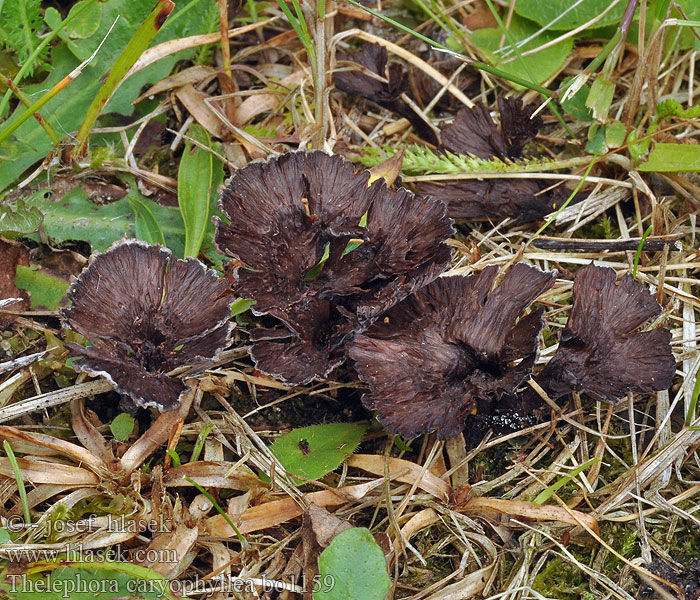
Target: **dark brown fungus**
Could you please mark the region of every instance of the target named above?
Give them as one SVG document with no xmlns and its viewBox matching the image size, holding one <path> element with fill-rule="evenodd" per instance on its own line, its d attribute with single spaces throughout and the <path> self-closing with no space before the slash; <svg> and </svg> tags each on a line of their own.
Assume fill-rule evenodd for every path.
<svg viewBox="0 0 700 600">
<path fill-rule="evenodd" d="M 379 181 L 368 186 L 369 172 L 356 173 L 353 165 L 339 156 L 330 156 L 322 152 L 295 152 L 264 162 L 251 164 L 237 172 L 223 192 L 219 205 L 231 224 L 217 221 L 216 242 L 220 252 L 243 263 L 228 270 L 236 295 L 254 300 L 253 313 L 271 315 L 286 324 L 282 329 L 254 329 L 251 353 L 258 369 L 292 384 L 302 384 L 326 375 L 345 360 L 345 345 L 358 333 L 370 326 L 382 313 L 439 275 L 449 262 L 450 250 L 443 242 L 453 231 L 443 203 L 415 196 L 404 190 L 392 191 Z"/>
<path fill-rule="evenodd" d="M 77 370 L 107 378 L 119 392 L 129 397 L 135 405 L 142 407 L 156 406 L 160 411 L 175 409 L 187 388 L 181 380 L 167 375 L 174 368 L 213 358 L 227 345 L 232 327 L 230 306 L 231 300 L 228 283 L 195 259 L 180 260 L 172 256 L 168 249 L 133 240 L 116 242 L 106 253 L 95 253 L 86 268 L 70 287 L 67 298 L 72 305 L 61 312 L 65 325 L 86 337 L 91 345 L 86 347 L 71 343 L 67 345 L 73 353 L 81 357 L 73 365 Z"/>
<path fill-rule="evenodd" d="M 434 431 L 440 440 L 455 436 L 463 430 L 467 417 L 475 408 L 478 401 L 512 394 L 530 374 L 538 353 L 538 336 L 543 326 L 542 310 L 535 310 L 517 321 L 519 314 L 555 282 L 555 275 L 519 262 L 508 270 L 499 285 L 492 288 L 499 269 L 495 266 L 486 267 L 478 275 L 441 277 L 406 299 L 351 344 L 349 355 L 355 362 L 360 379 L 369 384 L 371 391 L 363 396 L 363 404 L 370 410 L 378 410 L 380 421 L 392 432 L 410 438 Z"/>
<path fill-rule="evenodd" d="M 667 328 L 659 328 L 635 333 L 642 325 L 661 313 L 661 307 L 649 291 L 628 272 L 617 285 L 614 269 L 596 266 L 591 263 L 577 272 L 574 282 L 572 310 L 566 326 L 562 332 L 556 353 L 537 378 L 538 383 L 554 398 L 573 391 L 581 391 L 598 400 L 614 402 L 631 391 L 643 393 L 668 389 L 671 385 L 676 363 L 670 347 L 671 334 Z"/>
<path fill-rule="evenodd" d="M 434 144 L 438 143 L 437 136 L 433 130 L 416 111 L 407 103 L 400 96 L 408 90 L 407 74 L 403 66 L 397 62 L 388 63 L 388 53 L 386 48 L 378 44 L 365 44 L 357 55 L 337 54 L 337 60 L 357 64 L 363 69 L 339 70 L 334 75 L 334 83 L 336 88 L 348 94 L 361 97 L 371 101 L 408 119 L 420 136 L 427 141 Z"/>
<path fill-rule="evenodd" d="M 548 190 L 552 185 L 552 181 L 521 178 L 487 178 L 479 180 L 475 179 L 432 182 L 422 182 L 417 186 L 418 192 L 442 199 L 447 205 L 450 216 L 457 219 L 475 220 L 513 218 L 523 222 L 537 220 L 556 209 L 568 197 L 568 191 L 559 187 Z M 517 160 L 523 158 L 522 150 L 526 143 L 534 138 L 542 124 L 541 117 L 531 118 L 534 108 L 530 105 L 524 106 L 519 98 L 498 98 L 501 121 L 500 130 L 494 123 L 487 108 L 479 102 L 472 108 L 464 108 L 457 113 L 455 120 L 442 131 L 441 140 L 443 149 L 455 154 L 467 154 L 486 159 Z"/>
</svg>

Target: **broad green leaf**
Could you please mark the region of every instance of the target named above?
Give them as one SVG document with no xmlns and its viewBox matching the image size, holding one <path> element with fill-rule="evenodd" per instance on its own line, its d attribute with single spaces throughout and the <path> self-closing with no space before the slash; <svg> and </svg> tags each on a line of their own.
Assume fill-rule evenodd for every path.
<svg viewBox="0 0 700 600">
<path fill-rule="evenodd" d="M 319 557 L 319 579 L 315 586 L 313 600 L 383 600 L 391 587 L 391 579 L 388 574 L 385 556 L 368 529 L 355 527 L 344 531 L 337 535 Z"/>
<path fill-rule="evenodd" d="M 28 234 L 37 231 L 43 220 L 43 214 L 34 206 L 29 206 L 25 200 L 19 199 L 12 205 L 0 205 L 0 233 Z M 43 196 L 48 192 L 41 190 L 34 195 Z"/>
<path fill-rule="evenodd" d="M 84 5 L 89 4 L 86 10 L 81 12 L 78 18 L 71 21 L 69 25 L 59 33 L 59 36 L 65 40 L 74 39 L 87 39 L 96 33 L 102 20 L 102 3 L 91 0 L 79 0 L 72 7 L 67 16 L 67 18 L 74 14 L 79 12 Z M 55 30 L 59 28 L 63 20 L 59 12 L 53 7 L 48 7 L 45 12 L 44 19 L 48 26 Z"/>
<path fill-rule="evenodd" d="M 110 424 L 110 430 L 115 439 L 122 442 L 127 440 L 134 430 L 135 424 L 135 419 L 127 413 L 119 413 Z"/>
<path fill-rule="evenodd" d="M 539 26 L 552 25 L 548 28 L 553 31 L 571 30 L 584 24 L 601 14 L 610 4 L 612 0 L 583 0 L 578 4 L 570 0 L 549 0 L 545 2 L 541 0 L 519 0 L 514 4 L 515 11 L 519 16 L 534 20 Z M 618 24 L 621 18 L 627 3 L 625 0 L 618 0 L 617 5 L 592 27 L 598 28 Z"/>
<path fill-rule="evenodd" d="M 77 188 L 66 193 L 60 201 L 43 198 L 37 198 L 32 202 L 44 215 L 43 229 L 49 237 L 59 243 L 68 240 L 78 240 L 90 242 L 92 250 L 104 251 L 115 241 L 124 237 L 131 238 L 136 237 L 136 219 L 132 211 L 129 198 L 137 198 L 151 213 L 159 225 L 167 245 L 175 254 L 180 255 L 184 246 L 184 229 L 179 211 L 159 205 L 144 197 L 138 197 L 134 192 L 118 201 L 99 206 L 89 201 L 84 190 Z"/>
<path fill-rule="evenodd" d="M 96 32 L 90 38 L 73 40 L 56 45 L 51 58 L 52 71 L 43 82 L 25 87 L 23 91 L 34 99 L 38 99 L 92 54 L 106 36 L 106 41 L 94 60 L 75 81 L 48 102 L 41 110 L 43 117 L 59 132 L 69 133 L 77 130 L 84 118 L 89 106 L 103 84 L 103 79 L 120 53 L 153 7 L 155 0 L 108 0 L 102 3 L 102 18 Z M 35 162 L 44 158 L 53 147 L 51 140 L 35 119 L 30 119 L 19 127 L 10 138 L 0 145 L 0 191 L 6 188 Z M 163 58 L 126 80 L 113 95 L 103 111 L 130 115 L 134 109 L 131 102 L 143 87 L 158 81 L 169 74 L 176 62 L 192 55 L 193 50 L 186 50 Z M 216 5 L 205 0 L 191 0 L 183 5 L 179 3 L 151 45 L 174 39 L 205 32 L 210 4 L 216 11 Z M 11 123 L 25 111 L 21 104 L 6 123 Z M 108 37 L 107 32 L 117 18 L 117 23 Z M 13 159 L 3 161 L 7 156 Z"/>
<path fill-rule="evenodd" d="M 605 126 L 605 139 L 606 143 L 609 148 L 618 148 L 624 143 L 626 135 L 626 128 L 624 124 L 618 121 L 615 121 Z"/>
<path fill-rule="evenodd" d="M 700 172 L 700 145 L 665 143 L 657 143 L 651 152 L 647 161 L 638 167 L 638 171 L 657 172 Z"/>
<path fill-rule="evenodd" d="M 214 163 L 212 153 L 188 141 L 181 159 L 178 172 L 178 201 L 185 228 L 185 252 L 183 258 L 191 257 L 197 257 L 202 246 L 210 220 L 212 203 L 212 188 Z M 209 135 L 200 125 L 194 123 L 189 130 L 187 135 L 208 148 L 212 144 Z"/>
<path fill-rule="evenodd" d="M 72 157 L 83 157 L 87 152 L 87 142 L 90 131 L 108 101 L 129 71 L 149 45 L 163 25 L 175 6 L 172 0 L 157 0 L 155 5 L 134 33 L 107 73 L 103 83 L 91 103 L 75 139 L 76 144 L 72 153 Z"/>
<path fill-rule="evenodd" d="M 367 427 L 367 423 L 328 423 L 330 424 L 314 425 L 294 430 L 287 434 L 280 437 L 272 444 L 270 449 L 288 472 L 302 476 L 308 479 L 315 480 L 337 468 L 349 454 L 353 453 L 359 444 Z"/>
<path fill-rule="evenodd" d="M 35 266 L 29 267 L 18 265 L 16 270 L 15 283 L 16 287 L 28 291 L 31 296 L 31 308 L 42 308 L 50 310 L 58 310 L 61 301 L 65 295 L 69 286 L 69 282 L 54 274 Z"/>
<path fill-rule="evenodd" d="M 674 7 L 670 14 L 671 18 L 686 19 L 690 21 L 700 21 L 700 3 L 696 0 L 676 0 L 676 2 L 683 10 L 685 17 Z M 676 46 L 680 49 L 691 49 L 700 50 L 700 41 L 693 33 L 690 27 L 682 27 L 677 40 L 671 39 L 672 44 L 675 40 Z M 674 34 L 670 32 L 666 34 L 667 40 Z M 696 28 L 697 33 L 700 28 Z"/>
<path fill-rule="evenodd" d="M 512 75 L 529 79 L 528 71 L 533 74 L 538 84 L 543 82 L 550 78 L 562 65 L 573 48 L 573 41 L 568 39 L 530 55 L 525 56 L 521 59 L 510 52 L 504 62 L 503 52 L 497 52 L 501 46 L 502 32 L 497 28 L 483 28 L 476 31 L 469 36 L 469 40 L 476 46 L 484 52 L 488 60 L 501 70 Z M 538 28 L 533 22 L 513 16 L 509 29 L 516 42 L 526 39 L 537 32 Z M 518 48 L 522 52 L 536 48 L 556 37 L 552 32 L 545 32 Z M 522 89 L 517 84 L 510 84 L 517 89 Z M 504 44 L 504 50 L 509 48 L 508 44 Z"/>
<path fill-rule="evenodd" d="M 6 529 L 2 528 L 0 528 L 0 544 L 2 544 L 12 540 L 12 538 L 10 534 Z"/>
<path fill-rule="evenodd" d="M 591 85 L 591 89 L 586 100 L 586 106 L 592 110 L 593 116 L 596 120 L 603 122 L 607 120 L 608 111 L 612 102 L 615 90 L 615 83 L 606 77 L 599 75 Z"/>
</svg>

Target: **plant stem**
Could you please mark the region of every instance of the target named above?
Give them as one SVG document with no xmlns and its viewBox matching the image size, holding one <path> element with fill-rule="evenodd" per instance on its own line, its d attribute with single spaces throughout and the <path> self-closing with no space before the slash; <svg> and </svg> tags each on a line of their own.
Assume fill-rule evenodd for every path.
<svg viewBox="0 0 700 600">
<path fill-rule="evenodd" d="M 316 0 L 314 24 L 315 34 L 315 54 L 316 61 L 313 75 L 314 81 L 315 115 L 317 130 L 314 136 L 313 145 L 317 148 L 323 148 L 326 140 L 328 129 L 328 104 L 326 100 L 327 80 L 327 50 L 326 43 L 327 37 L 326 0 Z M 332 19 L 328 19 L 328 20 L 332 27 Z"/>
</svg>

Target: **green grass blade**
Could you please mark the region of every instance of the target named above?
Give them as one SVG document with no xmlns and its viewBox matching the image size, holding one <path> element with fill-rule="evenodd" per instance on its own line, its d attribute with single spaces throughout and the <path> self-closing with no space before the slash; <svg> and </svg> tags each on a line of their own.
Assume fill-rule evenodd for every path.
<svg viewBox="0 0 700 600">
<path fill-rule="evenodd" d="M 188 140 L 180 163 L 178 175 L 178 201 L 185 228 L 185 245 L 184 258 L 191 257 L 197 257 L 201 248 L 210 219 L 213 175 L 213 158 L 212 153 Z M 205 147 L 210 147 L 211 143 L 208 133 L 200 126 L 195 124 L 190 128 L 188 136 Z"/>
<path fill-rule="evenodd" d="M 558 490 L 569 482 L 575 477 L 590 466 L 602 460 L 601 458 L 594 458 L 575 468 L 568 474 L 558 480 L 553 484 L 544 490 L 534 499 L 533 503 L 536 505 L 542 505 L 554 495 Z"/>
<path fill-rule="evenodd" d="M 3 446 L 13 471 L 16 481 L 21 502 L 23 507 L 24 519 L 25 524 L 28 525 L 31 523 L 31 516 L 28 503 L 26 489 L 19 464 L 9 443 L 10 442 L 4 441 Z"/>
<path fill-rule="evenodd" d="M 637 274 L 639 262 L 644 243 L 646 239 L 651 233 L 654 227 L 651 224 L 646 230 L 643 235 L 638 245 L 634 261 L 633 270 L 632 274 L 635 280 L 637 278 Z"/>
<path fill-rule="evenodd" d="M 698 398 L 700 395 L 700 369 L 696 373 L 696 377 L 690 404 L 688 410 L 685 421 L 685 427 L 690 430 L 695 431 L 700 431 L 700 426 L 691 426 L 691 424 L 694 420 Z"/>
</svg>

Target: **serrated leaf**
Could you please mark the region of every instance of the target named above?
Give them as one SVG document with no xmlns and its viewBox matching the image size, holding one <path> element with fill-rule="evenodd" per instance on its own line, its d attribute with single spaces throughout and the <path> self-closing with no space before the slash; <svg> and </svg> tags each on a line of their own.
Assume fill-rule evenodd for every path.
<svg viewBox="0 0 700 600">
<path fill-rule="evenodd" d="M 497 52 L 501 47 L 502 32 L 497 28 L 483 28 L 476 31 L 469 36 L 469 40 L 485 54 L 488 60 L 504 72 L 529 80 L 528 72 L 532 73 L 536 80 L 535 83 L 541 83 L 545 81 L 558 71 L 572 50 L 573 43 L 571 39 L 564 40 L 550 47 L 520 58 L 509 52 L 506 59 L 502 58 L 504 54 Z M 529 38 L 540 29 L 530 21 L 514 16 L 508 29 L 516 42 Z M 519 47 L 521 53 L 538 47 L 555 39 L 556 35 L 550 32 L 543 32 L 532 40 Z M 510 83 L 517 90 L 523 87 Z M 510 48 L 506 43 L 504 49 Z"/>
<path fill-rule="evenodd" d="M 308 479 L 315 480 L 336 469 L 348 455 L 353 453 L 359 444 L 367 427 L 367 423 L 330 423 L 296 429 L 287 434 L 280 437 L 271 445 L 270 449 L 288 472 L 302 476 Z"/>
<path fill-rule="evenodd" d="M 388 574 L 385 556 L 368 529 L 355 527 L 344 531 L 337 535 L 319 557 L 319 579 L 313 594 L 313 600 L 383 600 L 391 587 L 391 579 Z"/>
<path fill-rule="evenodd" d="M 44 215 L 43 229 L 48 236 L 57 242 L 69 240 L 89 241 L 93 250 L 104 251 L 115 241 L 124 237 L 131 238 L 136 237 L 136 219 L 130 205 L 128 196 L 118 201 L 100 206 L 89 201 L 84 190 L 79 187 L 65 194 L 60 201 L 38 198 L 32 202 Z M 168 247 L 176 254 L 181 255 L 184 245 L 184 227 L 178 210 L 161 206 L 144 197 L 139 200 L 148 208 L 158 223 Z"/>
<path fill-rule="evenodd" d="M 178 173 L 178 201 L 185 228 L 185 249 L 183 258 L 191 257 L 197 257 L 202 246 L 210 219 L 212 203 L 213 160 L 212 153 L 187 140 L 183 155 L 180 162 Z M 193 124 L 188 131 L 188 136 L 208 148 L 212 143 L 206 130 L 197 124 Z"/>
<path fill-rule="evenodd" d="M 58 310 L 61 301 L 65 295 L 69 286 L 69 282 L 48 271 L 42 269 L 37 266 L 27 267 L 19 264 L 16 269 L 15 284 L 17 288 L 25 290 L 29 292 L 31 297 L 31 307 L 52 310 Z"/>
<path fill-rule="evenodd" d="M 522 17 L 530 19 L 541 26 L 548 26 L 551 31 L 571 30 L 584 24 L 601 14 L 610 4 L 610 0 L 585 0 L 575 3 L 571 0 L 550 0 L 546 2 L 539 0 L 518 0 L 514 6 L 515 12 Z M 599 28 L 619 23 L 626 6 L 626 2 L 618 2 L 618 4 L 600 20 L 592 26 Z"/>
<path fill-rule="evenodd" d="M 657 143 L 651 152 L 647 161 L 638 167 L 638 171 L 655 172 L 700 172 L 700 145 L 664 143 Z"/>
</svg>

